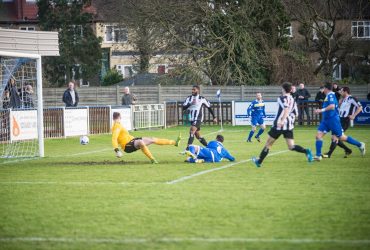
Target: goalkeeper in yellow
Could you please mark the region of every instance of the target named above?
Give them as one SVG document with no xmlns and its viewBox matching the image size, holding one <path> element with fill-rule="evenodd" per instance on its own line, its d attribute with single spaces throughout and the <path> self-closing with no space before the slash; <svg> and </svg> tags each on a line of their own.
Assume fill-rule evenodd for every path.
<svg viewBox="0 0 370 250">
<path fill-rule="evenodd" d="M 122 126 L 120 122 L 121 120 L 121 116 L 119 112 L 114 112 L 113 117 L 114 123 L 112 129 L 112 145 L 117 157 L 120 158 L 122 157 L 122 153 L 119 148 L 120 145 L 123 151 L 127 153 L 131 153 L 139 149 L 141 149 L 144 154 L 150 159 L 153 164 L 157 164 L 158 163 L 149 150 L 147 146 L 151 144 L 162 145 L 173 145 L 177 147 L 181 139 L 180 134 L 177 139 L 173 140 L 154 138 L 145 137 L 139 138 L 134 137 L 128 133 L 128 131 Z"/>
</svg>

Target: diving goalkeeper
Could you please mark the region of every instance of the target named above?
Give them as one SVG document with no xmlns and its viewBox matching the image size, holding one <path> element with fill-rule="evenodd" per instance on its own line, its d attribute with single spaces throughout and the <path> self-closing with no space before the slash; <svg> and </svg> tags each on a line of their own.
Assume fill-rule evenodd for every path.
<svg viewBox="0 0 370 250">
<path fill-rule="evenodd" d="M 130 153 L 134 152 L 140 148 L 144 154 L 150 159 L 153 164 L 157 164 L 158 163 L 149 150 L 147 146 L 151 144 L 164 145 L 171 145 L 178 146 L 182 137 L 179 135 L 177 139 L 173 140 L 154 138 L 144 137 L 140 138 L 136 138 L 129 134 L 127 130 L 122 126 L 120 122 L 121 120 L 121 116 L 119 112 L 114 112 L 113 117 L 114 123 L 112 129 L 112 144 L 117 157 L 121 158 L 123 154 L 122 153 L 119 148 L 119 144 L 125 153 Z"/>
</svg>

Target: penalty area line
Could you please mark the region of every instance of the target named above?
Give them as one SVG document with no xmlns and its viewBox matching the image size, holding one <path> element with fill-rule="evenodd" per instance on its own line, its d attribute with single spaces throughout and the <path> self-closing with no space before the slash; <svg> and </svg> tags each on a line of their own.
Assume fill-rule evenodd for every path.
<svg viewBox="0 0 370 250">
<path fill-rule="evenodd" d="M 165 183 L 170 185 L 179 183 L 193 178 L 199 176 L 210 173 L 215 171 L 222 170 L 228 168 L 247 162 L 251 161 L 251 159 L 245 159 L 247 160 L 242 160 L 238 162 L 231 163 L 220 167 L 210 169 L 198 172 L 194 174 L 182 177 L 171 181 L 168 181 Z M 269 154 L 268 157 L 284 153 L 290 151 L 288 150 L 282 150 L 284 151 L 280 151 L 273 153 Z"/>
<path fill-rule="evenodd" d="M 347 240 L 345 239 L 323 239 L 301 238 L 283 239 L 285 238 L 239 238 L 235 237 L 227 238 L 205 238 L 201 237 L 167 238 L 120 238 L 78 238 L 56 237 L 1 237 L 0 242 L 47 242 L 70 243 L 82 243 L 105 244 L 134 244 L 157 243 L 177 243 L 190 242 L 213 243 L 233 243 L 237 242 L 242 243 L 276 243 L 299 244 L 331 244 L 354 245 L 370 245 L 370 239 Z"/>
</svg>

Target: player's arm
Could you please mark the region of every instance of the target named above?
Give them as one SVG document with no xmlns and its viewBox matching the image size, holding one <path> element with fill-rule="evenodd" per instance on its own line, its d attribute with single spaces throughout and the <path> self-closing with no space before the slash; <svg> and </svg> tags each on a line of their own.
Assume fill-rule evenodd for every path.
<svg viewBox="0 0 370 250">
<path fill-rule="evenodd" d="M 352 99 L 353 104 L 356 108 L 356 110 L 354 114 L 348 117 L 352 120 L 354 120 L 357 115 L 361 112 L 362 112 L 363 109 L 361 103 L 355 98 Z"/>
<path fill-rule="evenodd" d="M 116 154 L 116 155 L 118 158 L 122 157 L 122 153 L 119 149 L 118 141 L 118 137 L 120 132 L 120 128 L 113 128 L 112 133 L 112 145 Z"/>
<path fill-rule="evenodd" d="M 217 120 L 213 110 L 211 107 L 211 105 L 209 101 L 204 98 L 203 100 L 205 101 L 203 102 L 204 104 L 207 108 L 210 114 L 212 115 L 214 123 L 215 122 L 217 122 Z"/>
<path fill-rule="evenodd" d="M 251 116 L 251 112 L 254 105 L 254 102 L 250 102 L 252 103 L 248 106 L 247 111 L 247 115 L 250 116 Z"/>
<path fill-rule="evenodd" d="M 235 157 L 233 157 L 224 147 L 224 151 L 225 155 L 224 157 L 230 161 L 235 161 Z"/>
<path fill-rule="evenodd" d="M 327 111 L 334 110 L 336 107 L 335 103 L 335 99 L 333 98 L 337 98 L 333 95 L 329 95 L 327 96 L 329 105 L 326 107 L 321 109 L 317 109 L 316 108 L 315 113 L 322 113 Z"/>
<path fill-rule="evenodd" d="M 184 110 L 188 109 L 191 105 L 190 100 L 192 98 L 189 97 L 187 98 L 186 98 L 185 102 L 183 104 L 183 110 Z"/>
</svg>

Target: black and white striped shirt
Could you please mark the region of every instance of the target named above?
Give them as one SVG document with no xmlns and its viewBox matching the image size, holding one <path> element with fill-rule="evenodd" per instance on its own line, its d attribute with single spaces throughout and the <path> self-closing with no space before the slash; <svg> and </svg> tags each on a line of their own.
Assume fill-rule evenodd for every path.
<svg viewBox="0 0 370 250">
<path fill-rule="evenodd" d="M 339 112 L 340 117 L 346 117 L 350 116 L 354 114 L 358 108 L 362 107 L 361 103 L 354 97 L 350 95 L 343 99 L 343 100 L 340 107 Z"/>
<path fill-rule="evenodd" d="M 279 130 L 293 130 L 294 126 L 295 118 L 298 114 L 297 104 L 296 103 L 293 97 L 289 94 L 290 95 L 284 95 L 280 96 L 277 100 L 277 102 L 279 106 L 278 111 L 276 117 L 274 121 L 274 127 Z M 283 127 L 279 128 L 277 126 L 278 122 L 280 121 L 284 114 L 284 111 L 287 107 L 289 111 L 287 118 L 286 118 L 283 123 Z"/>
<path fill-rule="evenodd" d="M 214 114 L 212 108 L 211 110 L 211 105 L 209 101 L 204 97 L 199 95 L 195 96 L 191 95 L 192 96 L 188 96 L 183 104 L 183 108 L 184 110 L 188 110 L 190 113 L 190 120 L 193 121 L 203 121 L 204 112 L 203 110 L 203 106 L 205 106 L 209 111 L 212 115 L 214 118 Z"/>
</svg>

